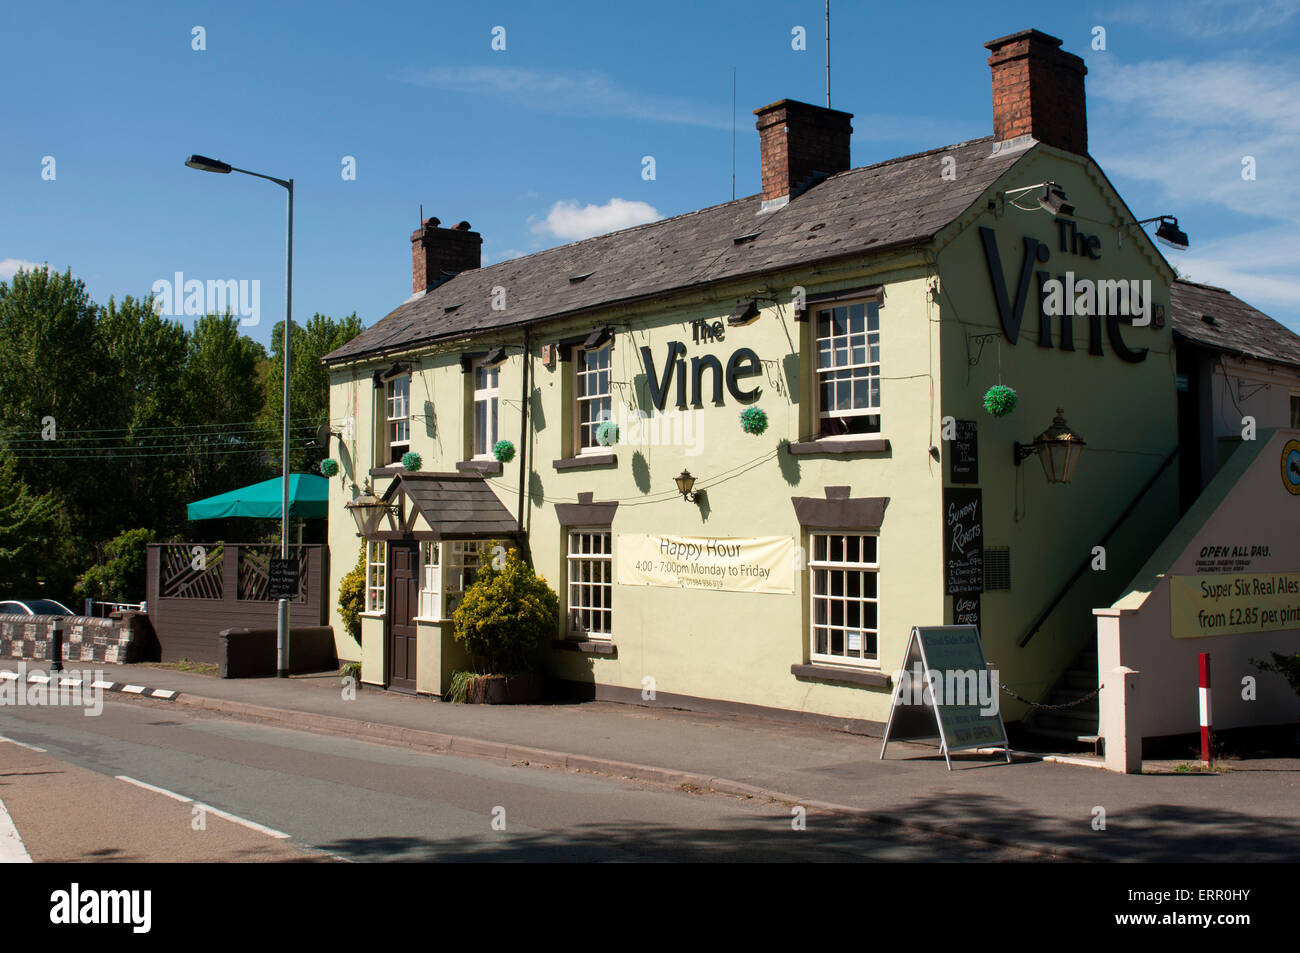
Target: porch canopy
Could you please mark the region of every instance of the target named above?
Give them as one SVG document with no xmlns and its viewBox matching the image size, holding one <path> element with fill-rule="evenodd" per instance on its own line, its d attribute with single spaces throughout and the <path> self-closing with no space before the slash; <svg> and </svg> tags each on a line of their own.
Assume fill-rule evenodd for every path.
<svg viewBox="0 0 1300 953">
<path fill-rule="evenodd" d="M 282 478 L 277 477 L 188 504 L 187 519 L 194 520 L 235 517 L 277 519 L 281 517 Z M 289 516 L 299 518 L 325 518 L 328 514 L 328 480 L 321 476 L 302 473 L 289 474 Z"/>
<path fill-rule="evenodd" d="M 457 539 L 515 538 L 518 534 L 518 523 L 480 474 L 417 472 L 398 471 L 381 499 L 397 509 L 388 516 L 389 531 L 377 534 L 376 538 Z"/>
</svg>

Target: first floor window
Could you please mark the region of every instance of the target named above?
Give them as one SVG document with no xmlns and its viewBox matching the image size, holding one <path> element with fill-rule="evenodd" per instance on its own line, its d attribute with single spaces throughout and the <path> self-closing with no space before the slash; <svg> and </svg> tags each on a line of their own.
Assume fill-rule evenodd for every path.
<svg viewBox="0 0 1300 953">
<path fill-rule="evenodd" d="M 473 456 L 477 458 L 491 458 L 492 450 L 498 439 L 498 413 L 499 367 L 486 367 L 479 363 L 473 368 Z"/>
<path fill-rule="evenodd" d="M 386 438 L 388 446 L 388 463 L 398 463 L 410 448 L 410 375 L 401 375 L 387 382 L 386 389 Z"/>
<path fill-rule="evenodd" d="M 610 377 L 612 347 L 607 345 L 601 348 L 592 350 L 578 350 L 574 359 L 576 377 L 575 386 L 577 439 L 576 444 L 579 452 L 605 449 L 599 444 L 597 431 L 601 423 L 611 419 L 611 386 Z"/>
<path fill-rule="evenodd" d="M 608 529 L 585 529 L 569 531 L 567 561 L 569 627 L 570 633 L 595 638 L 612 639 L 612 532 Z"/>
<path fill-rule="evenodd" d="M 815 370 L 814 396 L 817 412 L 817 430 L 820 437 L 881 432 L 881 381 L 879 304 L 873 301 L 844 304 L 817 310 L 815 316 L 814 366 Z"/>
<path fill-rule="evenodd" d="M 385 608 L 386 580 L 386 542 L 378 540 L 366 541 L 366 612 L 383 612 Z"/>
<path fill-rule="evenodd" d="M 878 585 L 877 538 L 874 534 L 854 533 L 811 533 L 809 569 L 811 660 L 855 664 L 872 664 L 878 660 Z"/>
</svg>

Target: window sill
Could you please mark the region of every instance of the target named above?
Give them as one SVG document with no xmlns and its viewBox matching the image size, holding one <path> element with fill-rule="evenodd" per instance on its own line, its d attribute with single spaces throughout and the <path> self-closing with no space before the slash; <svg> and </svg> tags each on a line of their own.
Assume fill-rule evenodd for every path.
<svg viewBox="0 0 1300 953">
<path fill-rule="evenodd" d="M 792 664 L 790 673 L 800 680 L 851 684 L 874 688 L 891 688 L 892 680 L 890 676 L 877 670 L 844 668 L 818 663 L 810 664 Z"/>
<path fill-rule="evenodd" d="M 613 641 L 568 639 L 560 639 L 552 641 L 552 648 L 584 654 L 617 657 L 617 645 Z"/>
<path fill-rule="evenodd" d="M 441 624 L 444 620 L 420 616 L 414 616 L 412 619 L 413 622 L 432 625 Z"/>
<path fill-rule="evenodd" d="M 884 438 L 864 437 L 850 439 L 832 438 L 793 443 L 788 444 L 788 452 L 793 455 L 846 454 L 888 452 L 891 448 L 890 441 Z"/>
<path fill-rule="evenodd" d="M 553 467 L 557 470 L 584 469 L 589 468 L 617 466 L 617 456 L 613 453 L 591 453 L 572 457 L 553 460 Z"/>
<path fill-rule="evenodd" d="M 471 459 L 455 463 L 457 471 L 466 472 L 476 472 L 486 475 L 501 475 L 504 467 L 500 461 L 483 459 Z"/>
<path fill-rule="evenodd" d="M 386 619 L 386 611 L 382 610 L 377 611 L 365 611 L 358 613 L 358 617 L 364 618 L 381 619 Z"/>
</svg>

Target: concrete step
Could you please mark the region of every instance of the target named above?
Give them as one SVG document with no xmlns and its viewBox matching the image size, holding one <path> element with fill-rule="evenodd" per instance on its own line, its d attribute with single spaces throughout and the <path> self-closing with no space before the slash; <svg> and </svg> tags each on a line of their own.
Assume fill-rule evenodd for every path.
<svg viewBox="0 0 1300 953">
<path fill-rule="evenodd" d="M 1059 687 L 1078 688 L 1088 690 L 1095 690 L 1098 686 L 1098 676 L 1095 670 L 1090 672 L 1072 670 L 1065 672 Z"/>
<path fill-rule="evenodd" d="M 1097 712 L 1079 712 L 1072 710 L 1061 710 L 1063 711 L 1038 712 L 1035 717 L 1035 725 L 1074 731 L 1078 733 L 1096 733 L 1099 726 L 1099 716 Z"/>
</svg>

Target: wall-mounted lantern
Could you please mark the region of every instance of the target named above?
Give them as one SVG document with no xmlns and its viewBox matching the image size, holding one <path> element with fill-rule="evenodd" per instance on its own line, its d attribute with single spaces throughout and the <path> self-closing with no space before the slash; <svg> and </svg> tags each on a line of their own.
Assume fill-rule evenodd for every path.
<svg viewBox="0 0 1300 953">
<path fill-rule="evenodd" d="M 362 494 L 343 506 L 351 513 L 357 524 L 359 535 L 366 539 L 375 535 L 384 516 L 395 512 L 394 506 L 374 496 L 369 479 L 364 484 Z"/>
<path fill-rule="evenodd" d="M 676 486 L 685 501 L 693 503 L 697 503 L 697 494 L 692 491 L 696 480 L 685 468 L 680 475 L 675 478 Z"/>
<path fill-rule="evenodd" d="M 1070 483 L 1082 449 L 1087 443 L 1070 428 L 1063 416 L 1063 409 L 1059 408 L 1051 426 L 1036 437 L 1031 444 L 1023 444 L 1017 441 L 1014 445 L 1014 462 L 1018 466 L 1029 456 L 1038 455 L 1048 482 L 1066 484 Z"/>
</svg>

